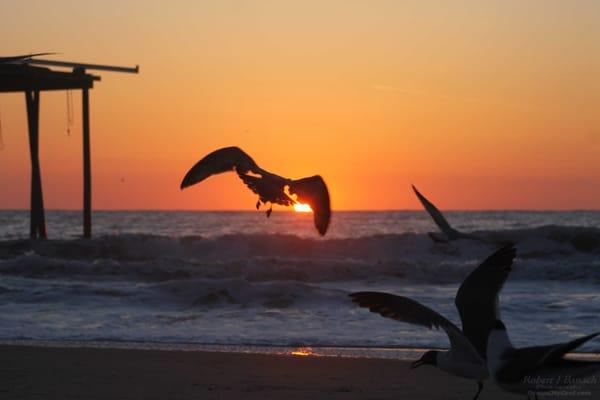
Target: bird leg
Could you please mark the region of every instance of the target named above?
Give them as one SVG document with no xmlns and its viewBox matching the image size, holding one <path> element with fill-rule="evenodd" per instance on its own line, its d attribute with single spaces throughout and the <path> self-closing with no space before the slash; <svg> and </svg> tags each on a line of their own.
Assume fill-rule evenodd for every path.
<svg viewBox="0 0 600 400">
<path fill-rule="evenodd" d="M 483 388 L 483 382 L 481 381 L 479 381 L 477 382 L 478 386 L 478 390 L 476 394 L 472 400 L 476 400 L 479 396 Z"/>
<path fill-rule="evenodd" d="M 258 201 L 257 199 L 256 208 L 258 210 L 260 208 L 261 204 L 260 198 Z"/>
<path fill-rule="evenodd" d="M 266 211 L 266 215 L 268 219 L 269 218 L 272 212 L 272 204 L 270 204 L 270 208 Z"/>
</svg>

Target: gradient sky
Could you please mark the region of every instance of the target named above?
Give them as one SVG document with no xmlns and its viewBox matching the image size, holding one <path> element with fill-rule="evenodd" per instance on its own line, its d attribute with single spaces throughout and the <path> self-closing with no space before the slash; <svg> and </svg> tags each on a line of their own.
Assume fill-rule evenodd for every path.
<svg viewBox="0 0 600 400">
<path fill-rule="evenodd" d="M 263 1 L 51 1 L 0 1 L 0 56 L 42 51 L 61 52 L 54 59 L 141 67 L 140 75 L 99 72 L 102 79 L 91 92 L 93 203 L 94 209 L 253 209 L 255 198 L 232 174 L 219 176 L 181 193 L 178 186 L 183 175 L 200 157 L 221 146 L 237 145 L 249 152 L 262 167 L 293 178 L 319 173 L 328 181 L 334 209 L 420 209 L 409 187 L 412 182 L 443 209 L 600 209 L 600 3 L 596 1 Z M 45 207 L 77 210 L 82 204 L 81 95 L 74 91 L 75 119 L 71 135 L 67 134 L 66 92 L 45 92 L 41 99 L 40 151 Z M 28 208 L 30 172 L 24 94 L 1 94 L 0 208 Z"/>
</svg>

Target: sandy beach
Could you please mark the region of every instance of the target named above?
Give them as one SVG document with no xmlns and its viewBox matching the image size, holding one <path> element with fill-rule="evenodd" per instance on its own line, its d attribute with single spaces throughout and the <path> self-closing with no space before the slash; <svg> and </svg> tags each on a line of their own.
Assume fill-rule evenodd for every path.
<svg viewBox="0 0 600 400">
<path fill-rule="evenodd" d="M 453 377 L 433 368 L 425 367 L 410 371 L 407 361 L 371 359 L 205 352 L 72 348 L 55 348 L 24 346 L 0 346 L 0 398 L 5 399 L 205 399 L 453 399 L 471 399 L 477 386 L 468 380 Z M 504 393 L 492 384 L 487 382 L 480 398 L 484 400 L 522 398 Z M 591 399 L 600 393 L 597 385 L 592 391 Z"/>
</svg>

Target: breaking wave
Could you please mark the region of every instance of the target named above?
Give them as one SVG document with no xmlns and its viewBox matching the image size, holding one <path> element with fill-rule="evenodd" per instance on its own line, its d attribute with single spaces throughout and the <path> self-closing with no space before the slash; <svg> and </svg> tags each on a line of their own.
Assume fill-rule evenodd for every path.
<svg viewBox="0 0 600 400">
<path fill-rule="evenodd" d="M 466 240 L 443 244 L 435 244 L 424 234 L 405 233 L 341 239 L 310 239 L 290 235 L 240 234 L 206 238 L 197 236 L 179 237 L 144 235 L 126 235 L 106 236 L 90 239 L 36 241 L 20 240 L 3 242 L 0 248 L 0 275 L 54 279 L 92 277 L 116 280 L 136 280 L 146 282 L 199 279 L 242 279 L 250 281 L 286 280 L 305 282 L 337 281 L 396 278 L 431 283 L 460 282 L 470 271 L 499 245 Z M 600 229 L 552 226 L 538 228 L 475 233 L 491 241 L 516 243 L 518 254 L 511 280 L 580 280 L 600 284 Z"/>
<path fill-rule="evenodd" d="M 430 306 L 455 321 L 458 317 L 452 300 L 459 284 L 469 272 L 500 245 L 468 240 L 445 244 L 435 243 L 424 233 L 381 234 L 350 238 L 313 238 L 290 235 L 256 233 L 223 235 L 213 237 L 134 234 L 105 235 L 89 240 L 80 239 L 36 241 L 16 240 L 0 242 L 0 340 L 96 340 L 176 342 L 221 344 L 375 346 L 446 347 L 445 334 L 387 320 L 358 307 L 349 300 L 348 292 L 359 290 L 386 291 L 409 296 Z M 503 290 L 501 302 L 504 318 L 516 345 L 531 345 L 531 330 L 537 332 L 542 343 L 564 340 L 597 330 L 600 300 L 600 228 L 544 226 L 537 228 L 474 232 L 490 242 L 515 242 L 518 255 L 509 281 Z M 583 351 L 598 351 L 598 342 L 589 342 Z"/>
</svg>

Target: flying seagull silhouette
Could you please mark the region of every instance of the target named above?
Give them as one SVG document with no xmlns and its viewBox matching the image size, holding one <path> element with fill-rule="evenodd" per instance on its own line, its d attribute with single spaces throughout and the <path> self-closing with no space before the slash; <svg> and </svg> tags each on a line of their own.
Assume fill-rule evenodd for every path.
<svg viewBox="0 0 600 400">
<path fill-rule="evenodd" d="M 260 168 L 250 156 L 238 147 L 224 147 L 209 154 L 196 163 L 186 174 L 181 184 L 181 189 L 200 182 L 213 175 L 235 170 L 238 175 L 248 188 L 259 196 L 256 206 L 257 210 L 263 204 L 270 203 L 270 208 L 265 212 L 268 218 L 271 214 L 273 204 L 288 206 L 301 202 L 310 205 L 314 215 L 314 224 L 320 235 L 325 235 L 329 225 L 331 214 L 329 193 L 326 185 L 321 176 L 317 175 L 296 180 L 285 178 Z"/>
<path fill-rule="evenodd" d="M 506 391 L 518 393 L 526 393 L 529 397 L 531 392 L 536 399 L 539 392 L 555 391 L 573 385 L 579 379 L 589 376 L 600 370 L 600 362 L 569 359 L 563 358 L 567 354 L 600 334 L 599 332 L 564 343 L 550 345 L 521 348 L 517 349 L 513 347 L 504 325 L 499 318 L 489 336 L 487 351 L 487 364 L 491 379 Z"/>
<path fill-rule="evenodd" d="M 468 276 L 461 285 L 455 297 L 455 304 L 459 312 L 462 324 L 462 330 L 439 313 L 409 298 L 385 293 L 371 292 L 350 293 L 353 301 L 373 312 L 392 319 L 433 329 L 444 329 L 450 341 L 450 350 L 446 352 L 428 351 L 418 360 L 411 364 L 411 368 L 416 368 L 422 365 L 428 364 L 454 375 L 478 381 L 478 389 L 473 399 L 477 399 L 483 387 L 483 380 L 488 377 L 486 358 L 487 341 L 490 333 L 499 317 L 498 295 L 511 270 L 516 253 L 515 248 L 510 245 L 501 248 L 490 256 L 472 272 Z"/>
<path fill-rule="evenodd" d="M 482 240 L 479 237 L 461 232 L 451 227 L 446 219 L 436 206 L 420 193 L 414 185 L 411 186 L 413 190 L 425 209 L 442 232 L 444 236 L 440 236 L 436 233 L 430 232 L 427 234 L 436 242 L 446 242 L 459 239 L 463 239 Z"/>
<path fill-rule="evenodd" d="M 11 63 L 15 62 L 26 61 L 34 57 L 48 55 L 52 55 L 57 53 L 51 53 L 47 52 L 45 53 L 36 53 L 24 55 L 11 56 L 5 57 L 0 57 L 0 64 L 3 63 Z"/>
</svg>

